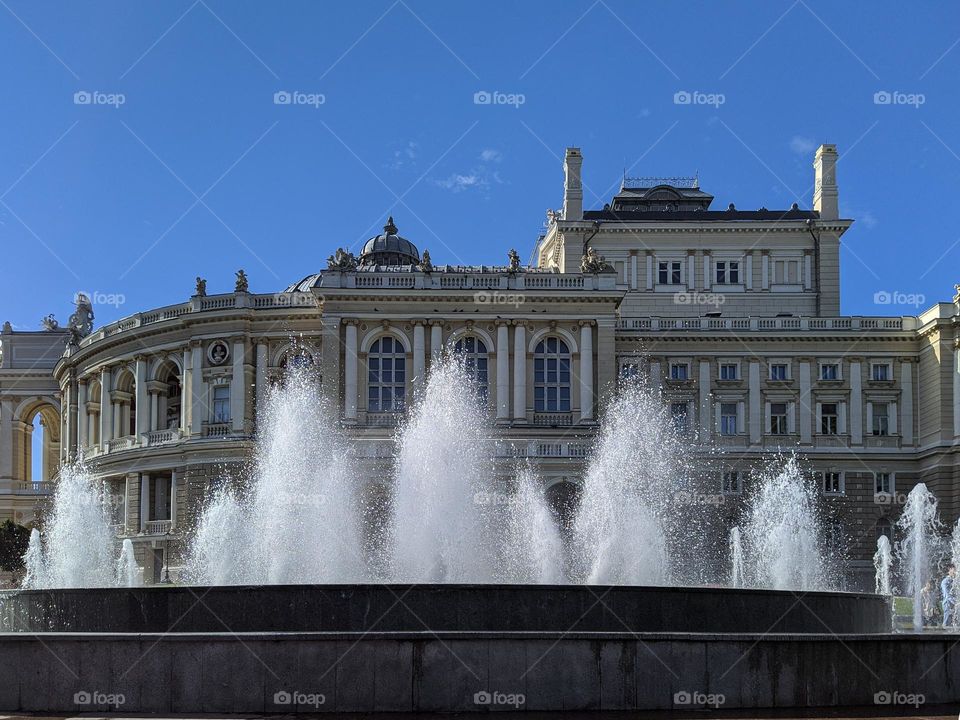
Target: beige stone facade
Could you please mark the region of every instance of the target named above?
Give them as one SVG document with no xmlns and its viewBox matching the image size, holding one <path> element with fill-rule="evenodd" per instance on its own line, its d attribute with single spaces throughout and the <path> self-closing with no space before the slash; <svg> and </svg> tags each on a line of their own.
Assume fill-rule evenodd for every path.
<svg viewBox="0 0 960 720">
<path fill-rule="evenodd" d="M 482 365 L 492 429 L 504 468 L 524 457 L 536 464 L 553 498 L 573 495 L 604 407 L 622 377 L 639 373 L 660 389 L 693 453 L 704 455 L 703 491 L 721 498 L 723 521 L 734 523 L 757 467 L 773 453 L 796 450 L 815 473 L 836 532 L 861 574 L 866 574 L 878 533 L 889 533 L 905 494 L 920 480 L 931 486 L 950 522 L 960 513 L 955 455 L 960 427 L 960 304 L 942 302 L 916 317 L 840 317 L 839 245 L 852 220 L 838 218 L 835 147 L 826 145 L 817 151 L 813 210 L 715 210 L 695 179 L 630 179 L 604 209 L 583 211 L 580 149 L 568 148 L 562 210 L 548 212 L 549 227 L 537 243 L 535 267 L 520 267 L 515 255 L 504 265 L 470 267 L 434 265 L 389 222 L 357 258 L 339 251 L 323 270 L 275 294 L 199 295 L 98 328 L 72 345 L 63 332 L 4 332 L 0 387 L 0 514 L 29 523 L 34 501 L 48 493 L 60 462 L 82 454 L 97 475 L 109 480 L 115 498 L 117 535 L 132 540 L 149 583 L 182 562 L 182 547 L 211 486 L 228 476 L 240 482 L 252 453 L 265 391 L 292 362 L 310 362 L 320 370 L 322 393 L 337 406 L 373 483 L 387 473 L 395 428 L 444 347 L 470 353 Z M 29 475 L 29 428 L 39 412 L 51 430 L 45 478 Z M 552 380 L 542 368 L 559 368 Z"/>
</svg>

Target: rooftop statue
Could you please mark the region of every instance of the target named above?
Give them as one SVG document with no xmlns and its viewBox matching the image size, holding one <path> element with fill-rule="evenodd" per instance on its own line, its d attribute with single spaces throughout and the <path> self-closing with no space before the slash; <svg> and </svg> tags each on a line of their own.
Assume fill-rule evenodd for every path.
<svg viewBox="0 0 960 720">
<path fill-rule="evenodd" d="M 612 268 L 602 255 L 598 254 L 593 247 L 589 247 L 581 259 L 581 271 L 586 274 L 593 274 L 612 271 Z"/>
<path fill-rule="evenodd" d="M 247 276 L 244 270 L 240 268 L 236 273 L 235 293 L 249 293 L 249 284 Z"/>
<path fill-rule="evenodd" d="M 206 280 L 197 275 L 196 279 L 195 296 L 202 297 L 206 296 Z"/>
<path fill-rule="evenodd" d="M 42 327 L 47 331 L 56 331 L 60 330 L 60 326 L 58 321 L 55 318 L 53 314 L 49 314 L 41 319 L 41 323 Z"/>
<path fill-rule="evenodd" d="M 508 253 L 509 265 L 509 272 L 522 272 L 522 268 L 519 253 L 514 249 L 510 249 Z"/>
<path fill-rule="evenodd" d="M 328 257 L 328 270 L 351 271 L 357 269 L 357 260 L 353 253 L 343 248 L 338 248 L 334 254 Z"/>
<path fill-rule="evenodd" d="M 421 262 L 417 265 L 418 270 L 424 273 L 429 273 L 433 270 L 433 266 L 430 257 L 429 251 L 426 249 L 423 250 Z"/>
<path fill-rule="evenodd" d="M 93 328 L 94 314 L 90 298 L 84 293 L 77 293 L 75 300 L 76 310 L 69 318 L 67 328 L 70 333 L 69 345 L 78 345 L 81 339 L 87 336 L 91 333 Z"/>
</svg>

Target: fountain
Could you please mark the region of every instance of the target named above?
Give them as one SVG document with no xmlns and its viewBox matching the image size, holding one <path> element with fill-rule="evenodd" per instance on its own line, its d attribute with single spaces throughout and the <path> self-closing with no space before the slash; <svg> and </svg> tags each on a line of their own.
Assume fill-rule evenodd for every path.
<svg viewBox="0 0 960 720">
<path fill-rule="evenodd" d="M 487 437 L 486 418 L 475 391 L 476 384 L 456 361 L 446 360 L 432 369 L 425 389 L 413 408 L 411 417 L 401 434 L 393 499 L 393 518 L 390 535 L 394 579 L 404 582 L 491 582 L 494 575 L 496 537 L 491 531 L 493 517 L 503 508 L 495 501 L 498 495 L 494 481 L 493 448 Z"/>
<path fill-rule="evenodd" d="M 288 374 L 282 386 L 269 392 L 254 459 L 248 471 L 214 486 L 198 521 L 181 583 L 143 587 L 130 539 L 124 541 L 118 562 L 103 491 L 81 467 L 63 472 L 44 534 L 33 533 L 27 554 L 27 588 L 0 597 L 0 658 L 9 650 L 30 664 L 11 664 L 17 709 L 76 711 L 76 686 L 69 680 L 36 691 L 34 679 L 63 673 L 59 658 L 75 656 L 79 632 L 95 656 L 141 657 L 147 644 L 148 662 L 103 668 L 102 687 L 131 688 L 125 712 L 177 712 L 184 685 L 157 683 L 157 677 L 198 678 L 202 687 L 190 696 L 210 712 L 289 712 L 284 693 L 303 687 L 331 698 L 325 710 L 487 710 L 473 699 L 486 691 L 483 678 L 505 678 L 531 697 L 526 709 L 663 709 L 662 684 L 640 675 L 646 653 L 668 658 L 679 677 L 697 677 L 705 652 L 739 658 L 744 652 L 744 633 L 756 655 L 736 680 L 757 689 L 756 697 L 787 707 L 797 701 L 783 680 L 762 670 L 794 657 L 799 666 L 841 667 L 850 664 L 844 642 L 784 642 L 783 636 L 824 632 L 821 618 L 829 616 L 831 633 L 880 633 L 889 630 L 890 598 L 824 591 L 834 580 L 821 548 L 817 505 L 795 458 L 760 475 L 743 522 L 729 533 L 729 556 L 722 550 L 726 522 L 658 395 L 631 383 L 606 408 L 569 533 L 562 534 L 534 466 L 495 453 L 496 432 L 478 402 L 472 378 L 452 357 L 435 363 L 398 437 L 392 477 L 364 478 L 372 487 L 388 489 L 381 503 L 361 483 L 363 463 L 310 374 L 302 368 Z M 825 697 L 865 702 L 862 683 L 835 686 L 824 680 Z M 727 692 L 724 677 L 710 678 L 703 691 Z M 948 687 L 941 662 L 930 682 Z M 348 656 L 349 672 L 329 672 Z"/>
<path fill-rule="evenodd" d="M 585 473 L 579 511 L 574 526 L 574 566 L 579 569 L 580 580 L 592 584 L 665 585 L 671 582 L 668 516 L 676 500 L 676 493 L 686 485 L 687 469 L 682 461 L 685 455 L 666 409 L 658 397 L 637 383 L 629 383 L 608 409 L 596 446 L 596 452 Z"/>
<path fill-rule="evenodd" d="M 43 536 L 35 529 L 31 534 L 30 543 L 25 557 L 26 575 L 23 586 L 31 589 L 50 588 L 108 587 L 115 585 L 115 533 L 111 525 L 111 499 L 100 482 L 95 481 L 82 465 L 67 465 L 61 469 L 53 500 L 52 510 Z"/>
<path fill-rule="evenodd" d="M 117 577 L 116 584 L 120 587 L 137 587 L 143 585 L 140 569 L 136 560 L 132 542 L 130 539 L 123 539 L 121 554 L 117 564 Z"/>
<path fill-rule="evenodd" d="M 729 548 L 731 568 L 730 579 L 730 586 L 734 588 L 739 588 L 744 586 L 744 576 L 745 572 L 743 550 L 740 528 L 735 526 L 731 529 L 729 539 Z"/>
<path fill-rule="evenodd" d="M 764 471 L 757 494 L 750 501 L 746 521 L 743 528 L 748 561 L 747 574 L 756 587 L 784 590 L 828 590 L 830 573 L 823 544 L 823 527 L 813 485 L 805 479 L 795 456 L 791 456 L 784 464 L 777 463 Z"/>
<path fill-rule="evenodd" d="M 873 559 L 875 570 L 875 593 L 883 595 L 892 595 L 891 574 L 891 570 L 893 559 L 891 546 L 889 538 L 882 534 L 877 540 L 877 549 Z"/>
<path fill-rule="evenodd" d="M 909 493 L 902 513 L 897 525 L 905 538 L 898 544 L 897 553 L 905 583 L 905 589 L 913 598 L 913 627 L 916 632 L 921 632 L 924 626 L 922 595 L 925 584 L 934 577 L 935 570 L 941 554 L 940 531 L 940 523 L 937 511 L 938 501 L 924 483 L 918 483 Z"/>
</svg>

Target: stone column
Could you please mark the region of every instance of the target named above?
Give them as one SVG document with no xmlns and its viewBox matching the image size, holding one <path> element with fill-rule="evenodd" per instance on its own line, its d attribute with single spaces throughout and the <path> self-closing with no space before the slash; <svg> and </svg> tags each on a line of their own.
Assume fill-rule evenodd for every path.
<svg viewBox="0 0 960 720">
<path fill-rule="evenodd" d="M 346 319 L 345 338 L 345 364 L 344 387 L 344 415 L 347 421 L 356 423 L 358 414 L 357 410 L 358 404 L 358 355 L 357 328 L 356 321 Z"/>
<path fill-rule="evenodd" d="M 78 455 L 88 446 L 88 431 L 87 396 L 88 388 L 86 379 L 80 379 L 78 382 L 78 421 L 77 425 Z"/>
<path fill-rule="evenodd" d="M 904 358 L 901 362 L 901 408 L 902 418 L 900 424 L 900 432 L 903 445 L 912 445 L 914 441 L 913 431 L 914 413 L 913 404 L 912 361 Z"/>
<path fill-rule="evenodd" d="M 811 404 L 811 364 L 809 360 L 804 359 L 799 362 L 799 384 L 800 388 L 799 403 L 799 421 L 800 425 L 799 430 L 800 441 L 803 445 L 812 443 L 811 425 L 812 421 Z"/>
<path fill-rule="evenodd" d="M 0 487 L 7 489 L 12 488 L 14 449 L 14 437 L 13 420 L 14 402 L 12 398 L 3 398 L 0 402 Z"/>
<path fill-rule="evenodd" d="M 184 435 L 189 434 L 190 428 L 190 420 L 191 410 L 190 405 L 192 376 L 191 361 L 191 352 L 190 347 L 183 349 L 181 371 L 181 380 L 180 429 Z"/>
<path fill-rule="evenodd" d="M 431 345 L 431 358 L 432 362 L 436 362 L 439 358 L 442 351 L 442 321 L 433 321 L 431 328 L 431 337 L 430 341 Z"/>
<path fill-rule="evenodd" d="M 104 367 L 101 371 L 100 426 L 100 439 L 102 451 L 106 451 L 113 432 L 113 414 L 111 402 L 111 373 L 109 367 Z"/>
<path fill-rule="evenodd" d="M 497 422 L 505 422 L 509 420 L 510 412 L 509 390 L 510 386 L 509 367 L 509 334 L 507 321 L 497 321 L 496 371 L 497 375 L 496 386 L 497 412 Z"/>
<path fill-rule="evenodd" d="M 515 421 L 526 422 L 526 404 L 527 400 L 526 381 L 526 327 L 523 321 L 517 321 L 514 332 L 514 411 L 513 416 Z"/>
<path fill-rule="evenodd" d="M 152 400 L 148 395 L 147 386 L 147 362 L 145 356 L 137 356 L 135 373 L 136 413 L 135 421 L 136 435 L 139 439 L 152 429 L 156 429 L 156 422 L 151 428 L 150 421 L 150 408 L 156 401 L 155 396 Z"/>
<path fill-rule="evenodd" d="M 586 321 L 581 323 L 580 342 L 580 396 L 581 422 L 593 420 L 594 401 L 593 382 L 593 330 L 591 321 Z"/>
<path fill-rule="evenodd" d="M 267 375 L 268 355 L 268 343 L 264 340 L 259 340 L 256 345 L 255 394 L 255 418 L 261 418 L 264 411 L 268 387 Z"/>
<path fill-rule="evenodd" d="M 202 346 L 198 340 L 191 344 L 191 407 L 190 411 L 191 419 L 190 429 L 192 437 L 200 437 L 202 433 L 202 423 L 209 414 L 205 410 L 205 385 L 202 374 L 202 359 L 203 355 Z"/>
<path fill-rule="evenodd" d="M 413 386 L 415 392 L 426 385 L 426 379 L 425 332 L 424 321 L 416 320 L 413 325 Z"/>
<path fill-rule="evenodd" d="M 150 406 L 149 410 L 150 416 L 150 423 L 149 430 L 153 431 L 160 429 L 159 402 L 159 396 L 157 390 L 151 390 L 149 394 L 150 402 Z M 138 416 L 139 414 L 139 406 L 138 408 Z"/>
<path fill-rule="evenodd" d="M 234 338 L 232 345 L 232 374 L 230 392 L 232 427 L 234 433 L 242 434 L 245 429 L 246 400 L 245 365 L 246 346 L 245 339 L 241 338 Z"/>
<path fill-rule="evenodd" d="M 638 290 L 638 256 L 636 251 L 631 251 L 630 260 L 630 286 L 631 290 Z"/>
<path fill-rule="evenodd" d="M 145 532 L 147 523 L 149 518 L 150 496 L 150 475 L 141 473 L 140 478 L 140 533 Z"/>
<path fill-rule="evenodd" d="M 851 445 L 863 445 L 863 420 L 861 364 L 859 360 L 850 362 L 849 367 L 850 402 L 849 423 Z"/>
<path fill-rule="evenodd" d="M 764 418 L 762 397 L 760 387 L 760 361 L 750 361 L 749 366 L 748 386 L 749 406 L 749 434 L 750 444 L 761 444 Z"/>
<path fill-rule="evenodd" d="M 171 474 L 169 497 L 170 505 L 170 514 L 171 530 L 176 526 L 177 516 L 177 496 L 178 474 L 174 469 Z"/>
<path fill-rule="evenodd" d="M 712 419 L 710 393 L 711 389 L 710 366 L 710 361 L 702 358 L 699 362 L 698 391 L 699 389 L 699 412 L 700 442 L 708 442 L 711 437 L 711 431 Z"/>
</svg>

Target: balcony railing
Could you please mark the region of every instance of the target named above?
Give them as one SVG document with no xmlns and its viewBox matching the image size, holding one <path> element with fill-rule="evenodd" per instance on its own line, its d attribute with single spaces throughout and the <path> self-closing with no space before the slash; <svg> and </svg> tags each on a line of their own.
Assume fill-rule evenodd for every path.
<svg viewBox="0 0 960 720">
<path fill-rule="evenodd" d="M 671 317 L 625 318 L 618 320 L 616 329 L 646 332 L 679 331 L 774 331 L 793 330 L 804 331 L 808 330 L 825 331 L 893 331 L 914 330 L 917 326 L 917 319 L 913 317 L 845 317 L 819 318 L 805 316 L 801 317 L 767 318 L 755 317 Z"/>
<path fill-rule="evenodd" d="M 127 436 L 111 439 L 108 443 L 109 452 L 115 452 L 132 448 L 136 446 L 137 442 L 135 436 Z"/>
<path fill-rule="evenodd" d="M 527 442 L 499 442 L 496 449 L 496 457 L 519 458 L 584 458 L 588 456 L 590 444 L 586 442 L 556 442 L 531 441 Z"/>
<path fill-rule="evenodd" d="M 54 487 L 54 483 L 48 481 L 26 482 L 21 481 L 15 485 L 15 494 L 26 495 L 47 495 L 53 492 Z"/>
<path fill-rule="evenodd" d="M 845 435 L 817 435 L 815 438 L 815 443 L 817 447 L 830 448 L 844 448 L 849 446 L 849 436 Z"/>
<path fill-rule="evenodd" d="M 868 448 L 888 448 L 892 449 L 899 448 L 901 443 L 901 437 L 892 435 L 882 436 L 866 435 L 864 438 L 864 446 Z"/>
<path fill-rule="evenodd" d="M 172 521 L 168 520 L 154 520 L 145 523 L 144 535 L 153 536 L 169 535 L 172 525 Z"/>
<path fill-rule="evenodd" d="M 228 422 L 223 423 L 205 423 L 203 426 L 203 437 L 222 437 L 230 435 L 232 431 L 232 423 Z"/>
<path fill-rule="evenodd" d="M 533 423 L 535 426 L 550 427 L 556 427 L 569 426 L 573 424 L 573 417 L 572 413 L 535 413 Z"/>
<path fill-rule="evenodd" d="M 369 413 L 366 414 L 366 425 L 372 427 L 396 427 L 402 420 L 405 414 L 398 412 Z"/>
<path fill-rule="evenodd" d="M 175 442 L 180 439 L 180 433 L 179 429 L 165 429 L 161 430 L 155 430 L 147 433 L 147 445 L 152 446 L 161 445 Z"/>
</svg>

